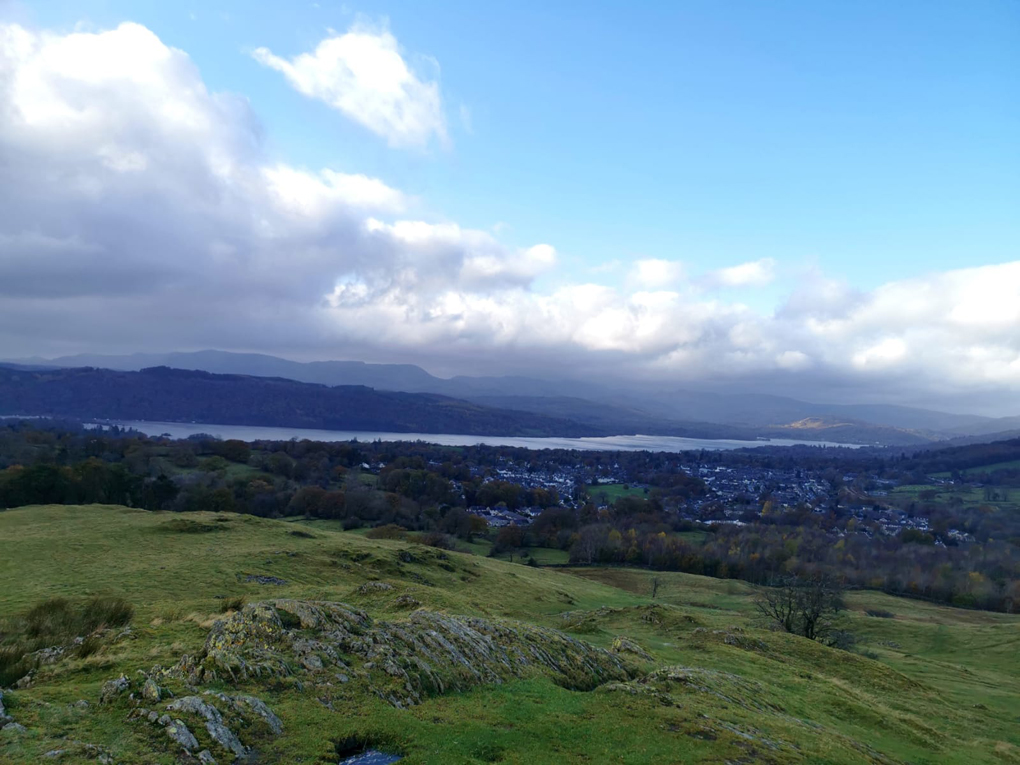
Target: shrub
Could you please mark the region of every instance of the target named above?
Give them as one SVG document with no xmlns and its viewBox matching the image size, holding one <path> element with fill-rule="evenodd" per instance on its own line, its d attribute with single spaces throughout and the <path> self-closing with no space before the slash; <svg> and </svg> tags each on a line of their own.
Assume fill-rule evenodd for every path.
<svg viewBox="0 0 1020 765">
<path fill-rule="evenodd" d="M 35 664 L 26 654 L 24 647 L 16 646 L 0 646 L 0 687 L 10 687 L 35 668 Z"/>
<path fill-rule="evenodd" d="M 840 629 L 832 631 L 825 643 L 829 646 L 840 650 L 849 651 L 853 650 L 856 644 L 856 635 L 852 632 Z"/>
<path fill-rule="evenodd" d="M 431 531 L 433 532 L 425 532 L 415 535 L 414 541 L 424 545 L 446 550 L 455 550 L 455 540 L 451 537 L 443 533 Z"/>
<path fill-rule="evenodd" d="M 239 611 L 244 605 L 247 598 L 243 595 L 225 598 L 222 602 L 219 609 L 221 613 L 226 613 L 230 611 Z"/>
<path fill-rule="evenodd" d="M 408 530 L 401 526 L 392 523 L 374 528 L 365 533 L 365 537 L 372 539 L 398 540 L 406 538 Z"/>
<path fill-rule="evenodd" d="M 891 619 L 895 617 L 894 613 L 886 610 L 878 609 L 866 609 L 865 613 L 869 616 L 879 618 Z"/>
</svg>

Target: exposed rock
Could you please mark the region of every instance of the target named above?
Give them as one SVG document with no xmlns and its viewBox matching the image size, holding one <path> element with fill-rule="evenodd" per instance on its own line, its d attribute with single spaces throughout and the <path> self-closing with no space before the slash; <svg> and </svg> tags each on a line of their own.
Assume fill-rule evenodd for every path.
<svg viewBox="0 0 1020 765">
<path fill-rule="evenodd" d="M 222 722 L 222 716 L 218 709 L 197 696 L 187 696 L 174 700 L 165 706 L 167 711 L 190 713 L 201 717 L 207 721 L 218 723 Z"/>
<path fill-rule="evenodd" d="M 90 703 L 86 699 L 81 699 L 69 705 L 72 708 L 82 710 L 88 709 L 90 707 Z"/>
<path fill-rule="evenodd" d="M 370 581 L 363 584 L 356 589 L 356 593 L 360 595 L 367 595 L 380 592 L 390 591 L 394 590 L 393 586 L 385 582 L 377 581 Z"/>
<path fill-rule="evenodd" d="M 141 698 L 150 703 L 158 703 L 161 698 L 161 690 L 157 684 L 149 677 L 144 683 L 140 692 Z"/>
<path fill-rule="evenodd" d="M 396 706 L 411 706 L 430 696 L 467 689 L 482 684 L 495 684 L 536 671 L 549 672 L 561 686 L 588 691 L 609 680 L 626 681 L 631 675 L 619 657 L 557 631 L 512 621 L 459 617 L 419 610 L 402 622 L 374 622 L 363 612 L 340 603 L 285 600 L 252 603 L 213 626 L 200 656 L 184 658 L 166 673 L 194 684 L 218 680 L 239 681 L 250 678 L 287 676 L 294 665 L 315 668 L 312 674 L 321 684 L 352 665 L 364 667 L 359 676 L 369 684 L 370 690 Z M 316 663 L 301 659 L 315 655 L 324 668 L 329 663 L 331 674 L 318 672 Z"/>
<path fill-rule="evenodd" d="M 202 750 L 197 756 L 198 761 L 204 765 L 218 765 L 215 759 L 209 750 Z"/>
<path fill-rule="evenodd" d="M 198 747 L 198 741 L 182 720 L 175 719 L 165 727 L 168 735 L 171 740 L 189 752 Z"/>
<path fill-rule="evenodd" d="M 24 733 L 27 729 L 22 725 L 15 722 L 9 722 L 3 726 L 0 730 L 3 734 L 7 735 Z"/>
<path fill-rule="evenodd" d="M 234 702 L 248 706 L 254 713 L 264 720 L 270 729 L 274 734 L 279 735 L 283 732 L 283 725 L 280 719 L 262 700 L 250 695 L 240 695 L 232 697 Z"/>
<path fill-rule="evenodd" d="M 644 650 L 634 641 L 624 636 L 619 636 L 613 640 L 612 649 L 613 653 L 625 653 L 633 655 L 644 661 L 654 661 L 653 657 Z"/>
<path fill-rule="evenodd" d="M 247 755 L 247 749 L 232 731 L 226 726 L 219 722 L 210 721 L 206 723 L 206 728 L 211 738 L 217 743 L 225 749 L 230 751 L 237 757 L 243 757 Z"/>
<path fill-rule="evenodd" d="M 115 698 L 127 691 L 130 686 L 130 682 L 126 676 L 122 675 L 120 677 L 106 682 L 101 688 L 99 699 L 100 704 L 104 704 L 112 702 Z"/>
<path fill-rule="evenodd" d="M 54 664 L 62 658 L 66 650 L 65 646 L 53 646 L 38 650 L 31 654 L 37 664 L 42 665 L 47 665 Z"/>
<path fill-rule="evenodd" d="M 0 717 L 4 717 L 6 714 L 5 705 L 4 707 L 3 699 L 4 697 L 2 689 L 0 689 Z"/>
<path fill-rule="evenodd" d="M 241 695 L 229 696 L 225 694 L 206 691 L 205 695 L 211 696 L 217 699 L 223 704 L 228 706 L 236 713 L 243 716 L 250 711 L 265 722 L 273 734 L 278 735 L 282 733 L 283 729 L 282 721 L 261 699 L 248 695 Z"/>
<path fill-rule="evenodd" d="M 415 609 L 421 606 L 421 602 L 419 600 L 408 594 L 401 594 L 395 601 L 395 605 L 401 608 Z"/>
<path fill-rule="evenodd" d="M 18 680 L 14 685 L 14 689 L 26 689 L 32 686 L 34 674 L 34 671 L 30 671 L 30 672 Z"/>
<path fill-rule="evenodd" d="M 252 582 L 260 584 L 277 585 L 288 585 L 287 581 L 279 577 L 263 575 L 248 575 L 245 580 L 247 582 Z"/>
<path fill-rule="evenodd" d="M 41 757 L 45 759 L 58 759 L 62 757 L 68 751 L 63 749 L 57 749 L 45 752 Z"/>
</svg>

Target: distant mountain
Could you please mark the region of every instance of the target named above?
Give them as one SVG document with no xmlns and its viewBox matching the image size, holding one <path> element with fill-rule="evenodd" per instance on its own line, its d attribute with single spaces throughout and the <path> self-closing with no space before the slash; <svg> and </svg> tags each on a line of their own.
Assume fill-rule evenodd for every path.
<svg viewBox="0 0 1020 765">
<path fill-rule="evenodd" d="M 811 403 L 775 395 L 751 393 L 747 394 L 727 394 L 681 390 L 653 396 L 658 411 L 680 419 L 693 419 L 761 427 L 768 426 L 784 426 L 812 418 L 833 418 L 855 423 L 864 423 L 912 431 L 944 432 L 954 428 L 962 428 L 980 425 L 991 419 L 975 415 L 962 415 L 894 405 L 838 404 Z M 642 400 L 647 408 L 653 405 L 645 396 Z"/>
<path fill-rule="evenodd" d="M 525 411 L 587 423 L 619 433 L 659 435 L 698 438 L 715 438 L 753 440 L 761 434 L 759 429 L 704 422 L 664 420 L 645 411 L 573 397 L 557 396 L 476 395 L 470 397 L 470 401 L 492 407 Z"/>
<path fill-rule="evenodd" d="M 377 364 L 354 361 L 295 362 L 268 355 L 207 350 L 198 352 L 115 356 L 89 355 L 67 356 L 50 360 L 35 358 L 14 361 L 34 368 L 88 366 L 130 371 L 157 366 L 216 373 L 272 377 L 331 386 L 360 385 L 383 391 L 436 394 L 470 401 L 484 406 L 508 408 L 569 419 L 621 433 L 749 438 L 759 435 L 902 445 L 913 445 L 952 437 L 989 434 L 1020 428 L 1020 417 L 999 419 L 894 405 L 846 404 L 818 404 L 780 396 L 755 393 L 721 393 L 690 390 L 664 390 L 661 385 L 637 384 L 626 387 L 589 381 L 551 380 L 521 376 L 437 377 L 417 366 L 406 364 Z"/>
<path fill-rule="evenodd" d="M 213 374 L 205 372 L 157 367 L 136 372 L 83 368 L 30 371 L 0 367 L 0 415 L 44 415 L 64 418 L 190 422 L 345 430 L 519 436 L 601 436 L 612 434 L 598 427 L 525 412 L 496 409 L 437 395 L 381 391 L 362 386 L 326 386 L 276 378 Z"/>
</svg>

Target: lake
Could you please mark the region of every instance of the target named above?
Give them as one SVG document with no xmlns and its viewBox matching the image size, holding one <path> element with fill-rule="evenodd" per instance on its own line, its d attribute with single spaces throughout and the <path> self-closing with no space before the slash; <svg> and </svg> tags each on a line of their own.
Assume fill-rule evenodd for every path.
<svg viewBox="0 0 1020 765">
<path fill-rule="evenodd" d="M 244 441 L 306 439 L 314 441 L 417 441 L 450 446 L 467 446 L 480 444 L 540 449 L 677 452 L 695 450 L 726 450 L 759 446 L 783 446 L 804 445 L 827 446 L 854 446 L 828 442 L 775 439 L 768 441 L 746 441 L 722 439 L 704 439 L 641 435 L 581 438 L 478 436 L 473 435 L 342 431 L 274 427 L 137 421 L 121 421 L 114 424 L 137 430 L 149 436 L 169 435 L 174 438 L 185 438 L 198 434 L 208 434 L 223 439 L 236 439 Z"/>
</svg>

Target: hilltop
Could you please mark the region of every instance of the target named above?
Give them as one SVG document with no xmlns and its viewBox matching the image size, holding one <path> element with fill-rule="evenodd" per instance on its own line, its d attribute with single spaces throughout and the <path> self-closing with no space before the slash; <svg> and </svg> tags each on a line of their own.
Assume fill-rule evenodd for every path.
<svg viewBox="0 0 1020 765">
<path fill-rule="evenodd" d="M 254 762 L 331 763 L 366 746 L 404 756 L 405 763 L 735 762 L 874 763 L 1020 763 L 1020 737 L 1017 733 L 1018 616 L 945 608 L 868 592 L 852 595 L 849 619 L 868 656 L 761 629 L 754 623 L 748 584 L 628 568 L 542 569 L 413 544 L 330 530 L 328 522 L 285 522 L 231 514 L 177 514 L 95 505 L 26 507 L 0 513 L 0 601 L 7 665 L 20 624 L 56 631 L 46 599 L 65 598 L 65 611 L 123 602 L 114 628 L 50 639 L 29 682 L 2 695 L 11 724 L 0 732 L 0 760 L 33 763 L 51 751 L 59 762 L 174 763 L 186 746 L 229 763 L 240 750 Z"/>
</svg>

